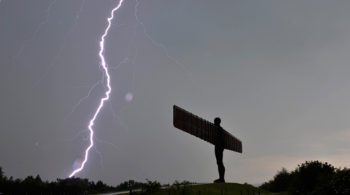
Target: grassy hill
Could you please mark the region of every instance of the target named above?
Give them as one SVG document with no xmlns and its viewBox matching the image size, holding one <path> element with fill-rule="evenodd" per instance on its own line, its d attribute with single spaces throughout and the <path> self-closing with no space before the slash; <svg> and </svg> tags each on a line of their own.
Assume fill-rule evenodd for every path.
<svg viewBox="0 0 350 195">
<path fill-rule="evenodd" d="M 249 195 L 257 195 L 255 194 L 268 195 L 273 194 L 257 188 L 248 184 L 225 183 L 223 184 L 202 184 L 194 185 L 176 186 L 172 186 L 166 189 L 162 189 L 159 191 L 151 193 L 147 193 L 149 194 L 160 195 Z M 135 193 L 138 194 L 142 194 L 140 191 L 139 193 Z"/>
</svg>

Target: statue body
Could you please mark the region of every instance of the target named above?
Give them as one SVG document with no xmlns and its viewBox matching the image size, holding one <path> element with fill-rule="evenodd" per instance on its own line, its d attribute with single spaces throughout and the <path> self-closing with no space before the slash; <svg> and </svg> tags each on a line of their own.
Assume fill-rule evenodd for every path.
<svg viewBox="0 0 350 195">
<path fill-rule="evenodd" d="M 214 118 L 214 124 L 197 116 L 175 105 L 174 104 L 173 111 L 173 123 L 175 127 L 197 137 L 206 141 L 214 145 L 215 147 L 215 155 L 218 168 L 219 175 L 219 179 L 218 179 L 213 182 L 225 182 L 224 178 L 225 172 L 225 168 L 223 162 L 223 153 L 224 149 L 231 150 L 242 154 L 242 142 L 238 139 L 223 129 L 220 125 L 221 121 L 220 118 Z"/>
<path fill-rule="evenodd" d="M 224 131 L 222 127 L 220 125 L 221 121 L 220 118 L 215 118 L 214 121 L 215 126 L 217 126 L 217 132 L 215 147 L 215 155 L 218 168 L 219 175 L 219 179 L 218 179 L 213 182 L 218 183 L 224 183 L 225 181 L 224 177 L 225 173 L 225 168 L 223 163 L 223 159 L 224 143 L 225 139 L 224 138 Z"/>
</svg>

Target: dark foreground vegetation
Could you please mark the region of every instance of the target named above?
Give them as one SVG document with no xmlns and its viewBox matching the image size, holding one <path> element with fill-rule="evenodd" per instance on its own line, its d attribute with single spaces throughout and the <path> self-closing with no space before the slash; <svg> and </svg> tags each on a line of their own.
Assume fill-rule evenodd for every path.
<svg viewBox="0 0 350 195">
<path fill-rule="evenodd" d="M 293 171 L 289 172 L 284 168 L 275 175 L 273 179 L 267 182 L 260 186 L 263 189 L 273 192 L 288 192 L 288 194 L 309 195 L 350 195 L 350 169 L 346 168 L 336 168 L 329 164 L 317 161 L 307 161 L 299 166 Z"/>
<path fill-rule="evenodd" d="M 96 182 L 90 181 L 87 179 L 75 178 L 59 179 L 50 182 L 42 180 L 39 175 L 35 176 L 29 176 L 24 179 L 14 179 L 11 177 L 6 177 L 0 166 L 0 194 L 24 194 L 28 195 L 35 194 L 48 194 L 52 195 L 61 194 L 65 195 L 86 194 L 99 194 L 112 192 L 125 191 L 125 194 L 142 195 L 222 195 L 232 195 L 237 194 L 241 195 L 252 194 L 257 194 L 261 195 L 266 194 L 270 194 L 263 190 L 254 187 L 248 184 L 236 184 L 232 183 L 220 184 L 197 184 L 186 181 L 181 182 L 177 181 L 170 185 L 161 185 L 159 182 L 155 181 L 146 180 L 146 182 L 137 182 L 130 180 L 122 183 L 117 186 L 109 186 L 100 181 Z"/>
<path fill-rule="evenodd" d="M 29 176 L 24 179 L 14 179 L 11 177 L 6 177 L 0 166 L 0 194 L 63 194 L 67 195 L 74 194 L 98 194 L 110 192 L 126 191 L 141 195 L 153 194 L 158 195 L 189 195 L 196 194 L 207 195 L 240 194 L 270 194 L 269 192 L 281 194 L 314 195 L 350 195 L 350 169 L 346 168 L 336 168 L 330 164 L 318 161 L 307 161 L 299 166 L 294 170 L 290 172 L 283 168 L 275 175 L 273 179 L 261 185 L 259 189 L 247 184 L 235 184 L 231 183 L 221 184 L 205 184 L 197 185 L 186 181 L 182 182 L 175 181 L 175 184 L 163 186 L 157 181 L 136 182 L 132 180 L 124 182 L 116 186 L 109 186 L 100 181 L 94 182 L 87 179 L 75 178 L 59 179 L 50 182 L 42 180 L 38 174 L 37 177 Z"/>
<path fill-rule="evenodd" d="M 96 182 L 90 181 L 87 179 L 75 178 L 59 179 L 50 182 L 42 180 L 39 175 L 35 176 L 29 176 L 24 179 L 14 179 L 11 177 L 6 177 L 3 172 L 0 166 L 0 194 L 24 194 L 28 195 L 35 194 L 48 194 L 52 195 L 61 194 L 67 195 L 84 194 L 97 194 L 111 192 L 124 191 L 128 191 L 131 189 L 142 189 L 146 192 L 158 189 L 161 187 L 160 183 L 153 181 L 148 180 L 143 183 L 130 180 L 122 183 L 117 186 L 109 186 L 105 184 L 101 181 Z"/>
</svg>

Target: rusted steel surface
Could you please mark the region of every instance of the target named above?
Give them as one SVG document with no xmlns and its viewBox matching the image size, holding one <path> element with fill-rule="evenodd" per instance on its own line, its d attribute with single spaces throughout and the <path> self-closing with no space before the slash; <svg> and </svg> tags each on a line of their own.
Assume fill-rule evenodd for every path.
<svg viewBox="0 0 350 195">
<path fill-rule="evenodd" d="M 173 107 L 173 125 L 177 128 L 208 142 L 215 145 L 216 140 L 217 136 L 218 127 L 212 123 L 193 114 L 175 105 Z M 224 132 L 224 148 L 230 150 L 237 152 L 242 153 L 242 142 L 227 131 L 223 130 Z"/>
</svg>

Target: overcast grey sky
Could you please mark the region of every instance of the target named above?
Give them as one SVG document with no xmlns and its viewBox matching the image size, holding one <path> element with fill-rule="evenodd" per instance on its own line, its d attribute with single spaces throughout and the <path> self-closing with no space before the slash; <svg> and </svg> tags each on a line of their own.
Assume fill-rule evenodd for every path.
<svg viewBox="0 0 350 195">
<path fill-rule="evenodd" d="M 243 155 L 225 150 L 226 181 L 257 183 L 269 180 L 282 166 L 290 170 L 306 160 L 320 160 L 329 162 L 337 166 L 350 166 L 350 76 L 349 56 L 350 46 L 350 1 L 304 0 L 291 1 L 283 0 L 195 0 L 191 1 L 139 0 L 139 7 L 134 0 L 125 0 L 124 6 L 117 12 L 106 41 L 106 58 L 111 69 L 112 89 L 111 99 L 103 109 L 96 122 L 96 143 L 86 167 L 78 176 L 113 184 L 130 179 L 142 181 L 146 178 L 164 183 L 176 180 L 187 180 L 199 182 L 210 182 L 218 177 L 213 146 L 172 127 L 172 106 L 175 104 L 210 120 L 217 116 L 221 117 L 223 127 L 243 141 Z M 1 0 L 0 8 L 0 165 L 8 176 L 21 177 L 39 174 L 45 179 L 65 178 L 72 171 L 74 162 L 83 156 L 83 151 L 88 144 L 87 124 L 103 94 L 102 72 L 99 67 L 98 42 L 106 24 L 106 18 L 117 0 Z"/>
</svg>

